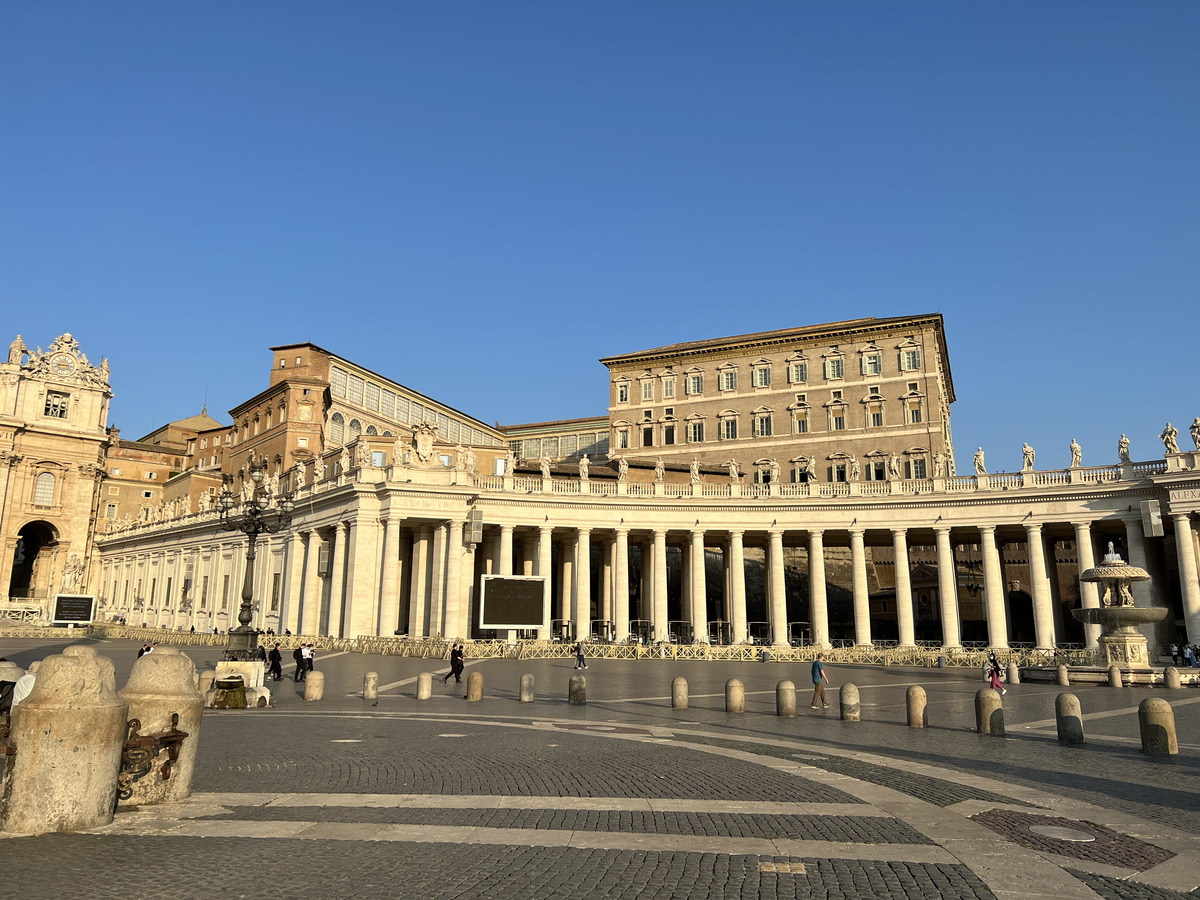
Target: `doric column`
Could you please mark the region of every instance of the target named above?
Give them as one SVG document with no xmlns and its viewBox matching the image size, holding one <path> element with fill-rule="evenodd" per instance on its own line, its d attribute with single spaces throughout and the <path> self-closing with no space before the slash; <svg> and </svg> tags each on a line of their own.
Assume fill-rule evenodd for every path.
<svg viewBox="0 0 1200 900">
<path fill-rule="evenodd" d="M 1006 610 L 998 547 L 996 543 L 994 526 L 980 526 L 980 533 L 984 575 L 985 604 L 990 648 L 1004 649 L 1008 648 Z"/>
<path fill-rule="evenodd" d="M 1195 543 L 1189 516 L 1185 514 L 1173 514 L 1172 519 L 1175 526 L 1175 538 L 1183 604 L 1183 609 L 1188 642 L 1200 642 L 1200 578 L 1198 572 Z"/>
<path fill-rule="evenodd" d="M 704 539 L 705 535 L 703 530 L 694 530 L 691 535 L 691 550 L 690 554 L 691 572 L 690 587 L 692 624 L 694 640 L 703 643 L 709 643 L 709 635 L 707 607 Z"/>
<path fill-rule="evenodd" d="M 382 580 L 380 606 L 379 635 L 386 637 L 393 636 L 398 627 L 400 602 L 398 581 L 399 563 L 399 545 L 402 520 L 397 516 L 389 516 L 385 522 L 383 548 Z"/>
<path fill-rule="evenodd" d="M 1143 528 L 1140 516 L 1123 517 L 1126 533 L 1126 542 L 1129 565 L 1143 569 L 1147 568 L 1146 548 Z M 1130 589 L 1137 606 L 1148 607 L 1154 605 L 1151 596 L 1151 581 L 1130 583 Z"/>
<path fill-rule="evenodd" d="M 823 531 L 814 530 L 809 532 L 809 586 L 812 641 L 816 647 L 830 647 L 828 612 L 827 589 L 823 552 Z"/>
<path fill-rule="evenodd" d="M 514 525 L 501 525 L 500 530 L 500 537 L 496 575 L 513 575 L 513 543 Z"/>
<path fill-rule="evenodd" d="M 602 543 L 601 558 L 602 571 L 600 582 L 601 593 L 599 618 L 608 621 L 611 627 L 615 629 L 613 603 L 615 571 L 615 540 L 605 538 Z"/>
<path fill-rule="evenodd" d="M 342 637 L 342 611 L 345 588 L 345 569 L 346 543 L 349 532 L 349 523 L 343 522 L 335 526 L 331 541 L 330 551 L 332 558 L 332 567 L 328 631 L 331 637 Z"/>
<path fill-rule="evenodd" d="M 935 527 L 938 576 L 938 589 L 942 626 L 943 646 L 947 648 L 957 648 L 961 646 L 961 628 L 958 602 L 956 568 L 949 527 Z"/>
<path fill-rule="evenodd" d="M 433 636 L 439 634 L 445 637 L 443 632 L 447 555 L 447 523 L 441 522 L 431 528 L 431 543 L 429 557 L 430 585 L 428 623 L 428 635 Z"/>
<path fill-rule="evenodd" d="M 615 580 L 613 596 L 615 640 L 620 643 L 626 641 L 629 636 L 630 607 L 628 561 L 629 552 L 628 529 L 618 528 L 615 535 L 613 568 Z"/>
<path fill-rule="evenodd" d="M 565 539 L 561 544 L 560 569 L 560 606 L 561 618 L 571 632 L 572 639 L 577 640 L 582 639 L 574 630 L 574 618 L 576 586 L 575 581 L 575 558 L 578 541 L 577 536 Z"/>
<path fill-rule="evenodd" d="M 769 535 L 769 599 L 770 621 L 773 647 L 788 647 L 786 593 L 786 585 L 784 568 L 783 535 L 782 530 L 770 530 Z"/>
<path fill-rule="evenodd" d="M 289 572 L 286 590 L 286 616 L 284 622 L 284 629 L 293 633 L 298 633 L 302 593 L 302 585 L 304 566 L 304 541 L 300 532 L 293 532 L 288 539 L 288 560 Z M 197 558 L 195 591 L 203 583 L 202 562 Z M 197 596 L 193 603 L 193 620 L 199 605 L 198 590 Z"/>
<path fill-rule="evenodd" d="M 318 531 L 314 528 L 307 533 L 307 544 L 303 594 L 304 598 L 300 622 L 296 633 L 311 635 L 319 634 L 319 623 L 321 599 L 321 579 L 319 573 L 319 559 L 322 540 Z M 218 546 L 216 552 L 218 573 L 216 591 L 220 592 L 220 561 L 223 556 Z M 214 601 L 214 610 L 219 604 Z"/>
<path fill-rule="evenodd" d="M 655 529 L 653 544 L 653 632 L 655 641 L 667 641 L 669 637 L 667 591 L 666 538 L 667 533 L 665 529 Z"/>
<path fill-rule="evenodd" d="M 1035 634 L 1037 648 L 1051 650 L 1055 645 L 1053 606 L 1050 586 L 1047 575 L 1044 544 L 1041 524 L 1030 523 L 1025 525 L 1027 540 L 1027 549 L 1032 587 Z"/>
<path fill-rule="evenodd" d="M 898 528 L 892 530 L 896 578 L 896 609 L 897 613 L 899 646 L 904 647 L 915 646 L 915 631 L 906 529 Z"/>
<path fill-rule="evenodd" d="M 378 634 L 382 528 L 376 515 L 370 515 L 352 521 L 348 541 L 348 562 L 347 620 L 346 637 L 355 638 L 361 635 L 374 636 Z"/>
<path fill-rule="evenodd" d="M 576 556 L 575 599 L 573 617 L 576 627 L 577 640 L 587 640 L 590 636 L 590 619 L 591 607 L 590 584 L 590 528 L 579 528 L 577 532 Z"/>
<path fill-rule="evenodd" d="M 743 532 L 739 530 L 730 530 L 729 582 L 731 601 L 731 616 L 732 632 L 731 639 L 733 644 L 745 644 L 748 639 Z"/>
<path fill-rule="evenodd" d="M 428 636 L 425 629 L 426 617 L 426 587 L 430 554 L 431 530 L 428 526 L 423 526 L 413 532 L 413 560 L 410 587 L 408 637 L 419 638 Z"/>
<path fill-rule="evenodd" d="M 463 544 L 464 523 L 461 519 L 453 518 L 447 524 L 446 557 L 446 591 L 444 636 L 448 639 L 465 638 L 465 606 L 462 588 Z"/>
<path fill-rule="evenodd" d="M 1094 546 L 1089 522 L 1073 522 L 1077 552 L 1079 576 L 1094 566 Z M 1098 584 L 1094 582 L 1084 582 L 1080 580 L 1079 584 L 1081 608 L 1100 608 Z M 1083 624 L 1086 647 L 1096 650 L 1101 629 L 1099 625 Z"/>
<path fill-rule="evenodd" d="M 864 530 L 860 528 L 850 528 L 850 540 L 852 563 L 852 582 L 856 645 L 863 646 L 872 644 L 864 539 Z"/>
<path fill-rule="evenodd" d="M 552 564 L 552 526 L 545 524 L 539 526 L 539 533 L 536 574 L 544 578 L 543 595 L 543 602 L 544 606 L 543 617 L 546 627 L 538 629 L 537 639 L 541 641 L 551 640 L 552 634 L 549 624 L 552 618 L 552 581 L 553 577 Z"/>
</svg>

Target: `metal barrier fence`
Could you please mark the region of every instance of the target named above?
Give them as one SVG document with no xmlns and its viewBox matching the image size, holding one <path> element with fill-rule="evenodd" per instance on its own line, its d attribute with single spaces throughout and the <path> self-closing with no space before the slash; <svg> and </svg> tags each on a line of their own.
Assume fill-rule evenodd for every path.
<svg viewBox="0 0 1200 900">
<path fill-rule="evenodd" d="M 951 650 L 933 646 L 898 647 L 891 643 L 860 646 L 845 644 L 824 649 L 812 646 L 780 647 L 765 645 L 659 644 L 584 642 L 584 652 L 589 659 L 661 659 L 786 662 L 809 663 L 822 651 L 830 663 L 889 666 L 948 667 L 982 668 L 988 658 L 989 649 L 980 645 Z M 448 659 L 453 641 L 442 638 L 415 639 L 363 636 L 351 639 L 312 635 L 286 635 L 262 634 L 259 642 L 267 647 L 277 643 L 287 652 L 302 644 L 311 644 L 320 651 L 438 659 Z M 174 645 L 224 647 L 227 635 L 104 624 L 76 627 L 0 626 L 0 638 L 70 638 L 95 637 Z M 512 643 L 500 640 L 465 642 L 466 658 L 550 659 L 569 658 L 575 654 L 573 642 L 524 640 Z M 1021 646 L 994 651 L 1001 664 L 1016 662 L 1019 666 L 1044 665 L 1098 665 L 1097 651 L 1075 646 L 1051 651 Z"/>
</svg>

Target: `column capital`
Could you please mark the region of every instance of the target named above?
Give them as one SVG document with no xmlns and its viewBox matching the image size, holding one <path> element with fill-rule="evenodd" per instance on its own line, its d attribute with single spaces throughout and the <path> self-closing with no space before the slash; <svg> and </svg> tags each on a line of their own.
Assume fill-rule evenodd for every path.
<svg viewBox="0 0 1200 900">
<path fill-rule="evenodd" d="M 893 526 L 889 528 L 889 529 L 894 537 L 901 536 L 906 536 L 908 530 L 907 526 L 895 527 L 897 526 Z"/>
<path fill-rule="evenodd" d="M 1037 522 L 1025 523 L 1023 526 L 1028 533 L 1032 534 L 1041 532 L 1043 528 L 1043 523 Z"/>
<path fill-rule="evenodd" d="M 976 526 L 981 535 L 988 535 L 994 537 L 996 530 L 996 525 L 980 525 Z"/>
<path fill-rule="evenodd" d="M 590 537 L 592 529 L 589 525 L 588 527 L 577 527 L 576 532 L 579 537 Z"/>
<path fill-rule="evenodd" d="M 850 535 L 862 537 L 865 533 L 865 527 L 854 525 L 855 526 L 850 526 L 846 529 Z"/>
<path fill-rule="evenodd" d="M 1087 520 L 1083 521 L 1073 520 L 1070 523 L 1074 529 L 1078 530 L 1082 529 L 1086 529 L 1090 530 L 1092 524 L 1092 520 Z M 1122 517 L 1122 521 L 1127 521 L 1131 520 L 1131 517 Z M 1140 516 L 1134 517 L 1140 520 Z"/>
<path fill-rule="evenodd" d="M 515 525 L 509 524 L 501 524 L 500 527 L 502 533 L 512 533 L 515 529 Z"/>
<path fill-rule="evenodd" d="M 745 529 L 732 528 L 726 530 L 731 539 L 735 537 L 742 538 L 745 532 Z"/>
<path fill-rule="evenodd" d="M 952 526 L 948 525 L 934 525 L 933 528 L 934 532 L 939 535 L 944 534 L 948 536 L 952 530 Z"/>
<path fill-rule="evenodd" d="M 631 530 L 629 526 L 620 525 L 613 528 L 614 534 L 617 536 L 628 536 Z"/>
<path fill-rule="evenodd" d="M 767 529 L 767 534 L 772 540 L 777 538 L 781 540 L 785 532 L 785 529 L 775 527 Z"/>
</svg>

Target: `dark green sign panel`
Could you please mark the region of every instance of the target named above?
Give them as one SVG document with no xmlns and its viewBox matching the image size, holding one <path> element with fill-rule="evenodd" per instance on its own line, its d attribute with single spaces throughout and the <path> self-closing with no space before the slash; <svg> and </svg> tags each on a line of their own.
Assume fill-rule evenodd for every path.
<svg viewBox="0 0 1200 900">
<path fill-rule="evenodd" d="M 544 619 L 544 590 L 545 578 L 541 576 L 483 576 L 480 603 L 480 628 L 501 630 L 543 628 L 550 626 Z"/>
</svg>

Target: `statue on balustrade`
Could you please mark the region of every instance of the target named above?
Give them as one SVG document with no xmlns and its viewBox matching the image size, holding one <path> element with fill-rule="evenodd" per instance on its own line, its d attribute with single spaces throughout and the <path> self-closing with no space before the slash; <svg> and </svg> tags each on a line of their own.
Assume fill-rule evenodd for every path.
<svg viewBox="0 0 1200 900">
<path fill-rule="evenodd" d="M 1129 450 L 1130 442 L 1124 433 L 1122 433 L 1118 443 L 1118 452 L 1119 462 L 1124 463 L 1130 463 L 1131 461 Z"/>
<path fill-rule="evenodd" d="M 339 457 L 339 475 L 344 475 L 349 472 L 351 465 L 351 458 L 347 446 L 343 444 Z"/>
<path fill-rule="evenodd" d="M 581 481 L 588 479 L 589 473 L 589 460 L 588 455 L 584 454 L 580 459 L 579 464 L 579 477 Z"/>
<path fill-rule="evenodd" d="M 692 484 L 700 484 L 701 479 L 698 459 L 693 459 L 690 468 L 690 479 Z"/>
<path fill-rule="evenodd" d="M 466 471 L 473 476 L 477 475 L 478 471 L 478 459 L 471 446 L 466 447 Z"/>
<path fill-rule="evenodd" d="M 776 484 L 781 481 L 781 466 L 777 459 L 772 458 L 769 462 L 769 467 L 771 483 Z"/>
<path fill-rule="evenodd" d="M 1071 463 L 1071 467 L 1080 467 L 1082 460 L 1082 449 L 1080 444 L 1073 438 L 1070 445 Z"/>
<path fill-rule="evenodd" d="M 326 468 L 324 459 L 322 455 L 319 454 L 314 457 L 314 474 L 313 478 L 314 484 L 321 481 L 325 478 Z"/>
<path fill-rule="evenodd" d="M 28 353 L 28 349 L 24 343 L 21 335 L 18 334 L 15 340 L 10 344 L 8 360 L 8 364 L 20 365 L 23 357 Z"/>
<path fill-rule="evenodd" d="M 859 481 L 861 477 L 861 471 L 860 464 L 856 456 L 850 456 L 850 479 L 853 481 Z"/>
<path fill-rule="evenodd" d="M 540 460 L 540 465 L 541 475 L 543 479 L 551 479 L 551 463 L 548 457 L 543 456 Z"/>
<path fill-rule="evenodd" d="M 974 467 L 977 475 L 986 475 L 987 471 L 985 465 L 985 456 L 982 447 L 978 447 L 974 455 Z"/>
<path fill-rule="evenodd" d="M 1164 455 L 1179 454 L 1180 450 L 1177 443 L 1178 431 L 1170 422 L 1167 422 L 1164 430 L 1159 436 L 1164 445 Z"/>
<path fill-rule="evenodd" d="M 739 479 L 740 475 L 738 464 L 733 458 L 726 463 L 731 483 L 737 483 Z"/>
<path fill-rule="evenodd" d="M 296 489 L 304 486 L 306 473 L 304 464 L 302 461 L 298 461 L 295 466 L 294 469 L 295 474 L 293 484 Z"/>
<path fill-rule="evenodd" d="M 1033 471 L 1035 458 L 1035 451 L 1026 441 L 1022 447 L 1022 455 L 1023 459 L 1022 468 L 1022 472 L 1029 472 Z"/>
<path fill-rule="evenodd" d="M 366 467 L 370 466 L 372 462 L 371 449 L 369 442 L 364 439 L 360 438 L 356 445 L 355 462 L 358 467 Z"/>
<path fill-rule="evenodd" d="M 1200 416 L 1194 418 L 1194 420 L 1189 429 L 1194 445 L 1197 450 L 1200 450 Z"/>
<path fill-rule="evenodd" d="M 889 472 L 892 479 L 899 480 L 902 478 L 901 461 L 897 453 L 893 451 L 889 460 Z"/>
<path fill-rule="evenodd" d="M 618 480 L 624 483 L 627 479 L 629 466 L 626 459 L 623 458 L 618 461 Z"/>
<path fill-rule="evenodd" d="M 934 477 L 941 478 L 945 476 L 945 465 L 946 459 L 945 454 L 939 450 L 934 453 L 933 461 Z"/>
<path fill-rule="evenodd" d="M 211 507 L 211 497 L 207 491 L 205 491 L 200 494 L 198 501 L 198 510 L 202 513 L 210 511 Z"/>
<path fill-rule="evenodd" d="M 657 458 L 656 461 L 654 470 L 655 474 L 655 483 L 661 483 L 664 478 L 665 463 L 661 458 Z"/>
</svg>

